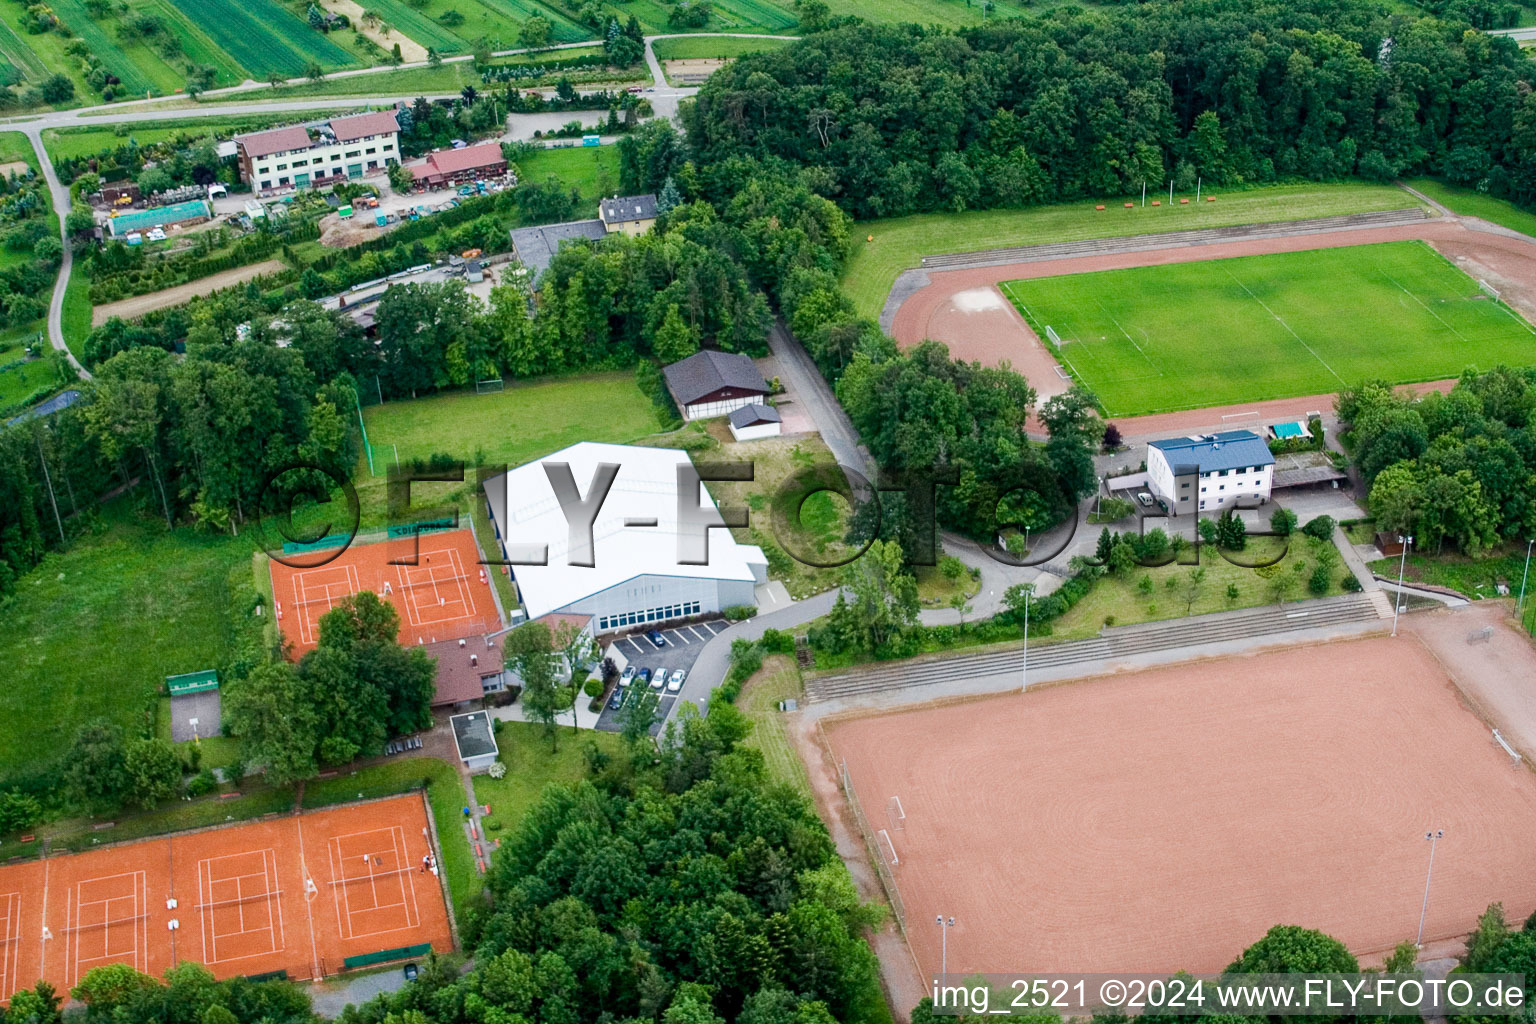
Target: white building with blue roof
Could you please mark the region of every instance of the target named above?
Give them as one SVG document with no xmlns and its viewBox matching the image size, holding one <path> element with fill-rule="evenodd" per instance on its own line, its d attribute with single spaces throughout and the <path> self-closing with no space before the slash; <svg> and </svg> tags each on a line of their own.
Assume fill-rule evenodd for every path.
<svg viewBox="0 0 1536 1024">
<path fill-rule="evenodd" d="M 1271 495 L 1275 459 L 1264 439 L 1250 431 L 1235 430 L 1220 433 L 1195 435 L 1151 442 L 1148 449 L 1147 474 L 1149 488 L 1173 515 L 1217 511 L 1241 502 L 1246 505 L 1267 502 Z"/>
</svg>

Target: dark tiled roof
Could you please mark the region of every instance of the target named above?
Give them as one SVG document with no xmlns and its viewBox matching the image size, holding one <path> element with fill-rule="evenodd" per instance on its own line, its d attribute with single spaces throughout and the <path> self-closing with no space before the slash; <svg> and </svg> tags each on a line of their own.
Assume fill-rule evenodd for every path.
<svg viewBox="0 0 1536 1024">
<path fill-rule="evenodd" d="M 271 130 L 236 136 L 235 140 L 244 150 L 249 157 L 254 158 L 281 152 L 306 149 L 312 144 L 308 131 L 304 126 L 288 126 Z"/>
<path fill-rule="evenodd" d="M 588 220 L 514 229 L 510 233 L 517 256 L 536 278 L 549 266 L 560 243 L 574 239 L 600 240 L 608 234 L 600 220 Z"/>
<path fill-rule="evenodd" d="M 781 422 L 781 417 L 777 410 L 769 406 L 755 403 L 734 410 L 729 415 L 730 423 L 738 428 L 742 428 L 763 422 L 776 423 Z"/>
<path fill-rule="evenodd" d="M 329 125 L 337 140 L 342 142 L 396 132 L 399 130 L 395 111 L 389 110 L 330 119 Z"/>
<path fill-rule="evenodd" d="M 686 406 L 722 388 L 732 387 L 767 395 L 769 387 L 749 357 L 738 353 L 726 353 L 714 350 L 703 350 L 665 368 L 664 372 L 674 398 Z"/>
<path fill-rule="evenodd" d="M 496 753 L 497 749 L 488 715 L 484 710 L 472 713 L 453 716 L 451 722 L 454 731 L 456 743 L 461 759 L 468 759 Z"/>
<path fill-rule="evenodd" d="M 482 677 L 501 674 L 504 665 L 502 649 L 493 641 L 488 642 L 480 637 L 471 637 L 462 641 L 450 640 L 423 645 L 423 649 L 436 661 L 436 692 L 432 702 L 436 706 L 478 699 L 484 696 Z"/>
<path fill-rule="evenodd" d="M 1153 441 L 1149 446 L 1161 450 L 1171 467 L 1197 465 L 1201 473 L 1273 464 L 1274 458 L 1265 441 L 1249 431 L 1238 430 L 1220 433 Z"/>
<path fill-rule="evenodd" d="M 642 220 L 651 220 L 657 217 L 657 197 L 654 193 L 636 196 L 616 197 L 600 200 L 600 216 L 603 221 L 610 224 Z"/>
</svg>

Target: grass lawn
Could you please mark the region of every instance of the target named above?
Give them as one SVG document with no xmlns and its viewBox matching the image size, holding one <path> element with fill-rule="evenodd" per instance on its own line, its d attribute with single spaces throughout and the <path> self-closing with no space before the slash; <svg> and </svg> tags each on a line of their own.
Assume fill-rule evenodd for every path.
<svg viewBox="0 0 1536 1024">
<path fill-rule="evenodd" d="M 979 592 L 980 582 L 967 571 L 952 581 L 943 574 L 938 566 L 918 566 L 913 568 L 918 585 L 918 597 L 924 607 L 933 608 L 949 607 L 951 599 L 961 594 L 968 600 Z"/>
<path fill-rule="evenodd" d="M 1512 596 L 1517 596 L 1525 563 L 1525 549 L 1517 546 L 1512 546 L 1501 553 L 1474 559 L 1455 553 L 1432 555 L 1410 549 L 1403 570 L 1404 580 L 1452 589 L 1472 599 L 1497 598 L 1496 585 L 1502 582 L 1510 588 Z M 1393 579 L 1397 578 L 1401 563 L 1400 556 L 1394 555 L 1369 562 L 1368 566 L 1374 573 Z"/>
<path fill-rule="evenodd" d="M 0 639 L 0 659 L 7 667 L 7 684 L 0 692 L 0 775 L 37 765 L 36 736 L 50 736 L 49 753 L 64 749 L 79 724 L 102 715 L 127 728 L 143 728 L 165 675 L 221 666 L 226 651 L 228 580 L 231 568 L 250 559 L 251 541 L 182 529 L 170 534 L 157 519 L 136 517 L 129 497 L 104 507 L 101 535 L 81 539 L 67 552 L 50 554 L 21 584 L 3 613 L 7 627 Z"/>
<path fill-rule="evenodd" d="M 516 161 L 521 180 L 540 182 L 550 175 L 557 177 L 566 188 L 575 187 L 580 193 L 584 204 L 595 204 L 601 196 L 616 194 L 619 178 L 619 149 L 615 144 L 595 147 L 576 146 L 540 150 Z"/>
<path fill-rule="evenodd" d="M 1475 216 L 1536 238 L 1536 213 L 1518 206 L 1508 201 L 1481 194 L 1474 190 L 1425 178 L 1417 178 L 1406 183 L 1460 215 Z"/>
<path fill-rule="evenodd" d="M 614 757 L 625 757 L 623 741 L 618 734 L 593 730 L 572 731 L 568 723 L 558 728 L 554 752 L 541 724 L 496 720 L 495 730 L 500 762 L 507 766 L 506 776 L 499 780 L 478 774 L 473 779 L 476 801 L 491 808 L 487 820 L 487 838 L 492 840 L 513 830 L 548 785 L 573 783 L 587 776 L 584 752 L 590 743 Z"/>
<path fill-rule="evenodd" d="M 1115 417 L 1330 392 L 1376 376 L 1398 383 L 1457 377 L 1465 368 L 1529 364 L 1536 349 L 1532 328 L 1506 306 L 1489 300 L 1469 277 L 1422 242 L 1392 243 L 1189 263 L 1009 282 L 1000 288 L 1042 337 L 1049 325 L 1063 339 L 1056 355 L 1098 396 L 1107 414 Z"/>
<path fill-rule="evenodd" d="M 290 112 L 286 114 L 250 115 L 237 118 L 191 118 L 181 121 L 162 121 L 127 123 L 123 125 L 124 134 L 119 134 L 116 126 L 109 125 L 47 129 L 43 133 L 44 146 L 52 160 L 93 155 L 125 145 L 132 141 L 142 146 L 178 138 L 193 138 L 211 134 L 218 138 L 227 138 L 239 132 L 252 131 L 278 124 L 291 122 L 296 115 Z"/>
<path fill-rule="evenodd" d="M 1084 639 L 1096 635 L 1109 619 L 1119 625 L 1258 606 L 1274 602 L 1269 580 L 1251 567 L 1233 564 L 1210 545 L 1201 545 L 1201 565 L 1207 572 L 1191 609 L 1187 604 L 1187 580 L 1194 566 L 1174 564 L 1151 569 L 1135 568 L 1123 577 L 1105 576 L 1076 606 L 1053 622 L 1052 641 Z M 1340 581 L 1350 572 L 1336 556 L 1329 589 L 1324 595 L 1314 595 L 1306 588 L 1307 577 L 1317 564 L 1317 552 L 1324 547 L 1338 554 L 1332 543 L 1294 534 L 1279 569 L 1297 577 L 1285 600 L 1291 601 L 1343 593 Z M 1252 537 L 1243 552 L 1231 553 L 1234 558 L 1251 562 L 1267 560 L 1280 550 L 1280 538 Z M 1152 590 L 1144 593 L 1142 579 L 1151 579 Z M 1237 588 L 1237 597 L 1228 597 L 1229 584 Z"/>
<path fill-rule="evenodd" d="M 715 481 L 707 485 L 717 504 L 748 509 L 749 527 L 731 531 L 738 542 L 760 546 L 768 561 L 770 577 L 783 583 L 795 601 L 834 587 L 842 580 L 843 568 L 824 564 L 848 557 L 851 551 L 842 541 L 847 532 L 848 505 L 842 497 L 824 489 L 805 496 L 807 488 L 785 487 L 798 474 L 832 486 L 843 480 L 831 452 L 818 437 L 790 440 L 771 438 L 741 443 L 732 441 L 724 419 L 709 421 L 708 432 L 718 445 L 708 447 L 705 457 L 714 462 L 752 461 L 755 479 L 741 482 Z"/>
<path fill-rule="evenodd" d="M 0 411 L 28 402 L 43 388 L 53 389 L 62 386 L 47 358 L 38 358 L 0 370 Z M 0 333 L 0 368 L 25 358 L 25 346 L 44 330 L 44 322 L 40 320 L 24 327 L 7 329 Z"/>
<path fill-rule="evenodd" d="M 654 53 L 660 60 L 679 59 L 734 58 L 747 54 L 776 49 L 789 45 L 791 40 L 771 38 L 753 39 L 724 36 L 693 36 L 655 40 L 653 44 Z"/>
<path fill-rule="evenodd" d="M 77 266 L 71 274 L 66 288 L 63 305 L 61 326 L 66 343 L 74 354 L 79 358 L 84 340 L 91 331 L 92 306 L 89 296 L 89 281 L 83 269 Z"/>
<path fill-rule="evenodd" d="M 811 793 L 809 779 L 804 765 L 794 748 L 783 721 L 783 713 L 778 710 L 778 702 L 788 698 L 799 698 L 802 690 L 800 673 L 793 659 L 783 655 L 769 655 L 764 661 L 761 669 L 746 681 L 736 701 L 736 707 L 752 722 L 752 730 L 742 745 L 759 749 L 763 754 L 768 772 L 774 780 L 793 787 L 809 797 Z"/>
<path fill-rule="evenodd" d="M 414 96 L 458 93 L 465 85 L 474 85 L 478 90 L 484 86 L 470 62 L 454 62 L 435 67 L 399 69 L 283 86 L 238 94 L 238 102 L 261 102 L 265 100 L 287 100 L 296 98 L 332 96 L 376 96 L 392 93 Z M 230 96 L 206 98 L 208 103 L 231 102 Z"/>
<path fill-rule="evenodd" d="M 1123 210 L 1123 199 L 1105 200 L 1106 211 L 1095 211 L 1095 201 L 1013 210 L 972 211 L 960 214 L 927 214 L 858 223 L 854 232 L 860 240 L 844 277 L 844 286 L 861 315 L 876 319 L 899 272 L 919 265 L 922 256 L 1006 247 L 1256 223 L 1276 222 L 1353 213 L 1416 207 L 1420 203 L 1397 187 L 1350 183 L 1277 186 L 1219 194 L 1218 202 Z M 873 234 L 873 243 L 861 240 Z"/>
<path fill-rule="evenodd" d="M 303 807 L 310 808 L 356 800 L 404 792 L 426 781 L 427 795 L 441 848 L 442 868 L 458 920 L 462 922 L 466 911 L 477 903 L 483 886 L 471 848 L 460 823 L 466 797 L 461 777 L 455 767 L 437 758 L 418 757 L 373 764 L 334 778 L 311 781 L 305 787 Z"/>
<path fill-rule="evenodd" d="M 364 453 L 353 476 L 360 500 L 362 529 L 377 529 L 386 523 L 386 475 L 397 454 L 402 461 L 444 453 L 469 462 L 465 484 L 416 484 L 412 491 L 413 506 L 450 502 L 465 511 L 476 507 L 473 465 L 519 465 L 582 440 L 627 443 L 650 436 L 661 427 L 650 401 L 639 391 L 630 372 L 612 372 L 520 383 L 510 381 L 503 392 L 481 395 L 470 392 L 391 402 L 363 408 L 364 419 L 373 450 L 373 474 Z M 303 515 L 296 515 L 295 522 L 307 522 Z M 502 589 L 504 603 L 511 593 Z"/>
</svg>

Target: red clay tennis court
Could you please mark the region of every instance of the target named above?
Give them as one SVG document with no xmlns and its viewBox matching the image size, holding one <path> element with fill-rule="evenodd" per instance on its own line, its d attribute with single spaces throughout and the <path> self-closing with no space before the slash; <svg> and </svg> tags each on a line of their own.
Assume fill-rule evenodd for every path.
<svg viewBox="0 0 1536 1024">
<path fill-rule="evenodd" d="M 1218 971 L 1276 923 L 1321 929 L 1366 958 L 1416 936 L 1430 851 L 1425 831 L 1442 828 L 1424 930 L 1426 943 L 1464 935 L 1491 901 L 1502 901 L 1510 921 L 1523 921 L 1536 905 L 1536 779 L 1498 746 L 1488 727 L 1469 711 L 1439 662 L 1416 639 L 1400 636 L 1335 643 L 1239 658 L 1203 661 L 1047 687 L 1032 692 L 827 723 L 826 740 L 842 762 L 904 904 L 908 937 L 920 967 L 932 976 L 942 959 L 936 915 L 956 918 L 947 936 L 948 971 Z"/>
<path fill-rule="evenodd" d="M 417 538 L 392 539 L 370 544 L 354 543 L 325 565 L 298 568 L 273 560 L 270 565 L 275 607 L 284 638 L 291 643 L 295 659 L 317 645 L 320 618 L 344 598 L 367 588 L 394 606 L 402 621 L 398 640 L 404 645 L 424 644 L 487 633 L 500 627 L 488 573 L 496 567 L 482 565 L 473 533 L 467 529 L 425 534 Z"/>
<path fill-rule="evenodd" d="M 90 968 L 119 962 L 156 976 L 180 961 L 201 961 L 219 978 L 286 972 L 289 978 L 305 979 L 337 973 L 353 958 L 426 945 L 443 952 L 452 949 L 452 934 L 439 877 L 424 868 L 424 858 L 437 856 L 431 844 L 424 795 L 414 794 L 246 824 L 200 831 L 0 868 L 0 992 L 7 996 L 44 978 L 66 993 Z"/>
</svg>

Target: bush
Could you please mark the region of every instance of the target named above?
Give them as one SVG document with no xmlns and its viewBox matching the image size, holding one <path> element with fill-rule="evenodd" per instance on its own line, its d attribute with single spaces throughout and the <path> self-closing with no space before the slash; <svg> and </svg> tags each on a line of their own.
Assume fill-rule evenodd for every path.
<svg viewBox="0 0 1536 1024">
<path fill-rule="evenodd" d="M 1296 513 L 1288 509 L 1277 507 L 1270 517 L 1271 528 L 1275 534 L 1287 538 L 1296 528 L 1298 520 Z"/>
<path fill-rule="evenodd" d="M 1330 583 L 1330 576 L 1328 568 L 1320 563 L 1312 572 L 1308 580 L 1308 590 L 1315 595 L 1323 595 L 1328 591 Z"/>
<path fill-rule="evenodd" d="M 604 688 L 604 684 L 602 680 L 594 677 L 587 680 L 583 687 L 583 693 L 590 698 L 596 698 L 602 695 Z"/>
<path fill-rule="evenodd" d="M 505 777 L 507 769 L 505 764 L 498 760 L 489 767 L 487 774 L 493 779 L 501 779 Z"/>
<path fill-rule="evenodd" d="M 1353 573 L 1346 573 L 1342 578 L 1340 582 L 1341 588 L 1348 593 L 1357 593 L 1363 591 L 1363 586 Z"/>
<path fill-rule="evenodd" d="M 1302 533 L 1316 539 L 1326 541 L 1331 539 L 1336 524 L 1333 518 L 1323 514 L 1311 520 L 1302 527 Z"/>
<path fill-rule="evenodd" d="M 746 620 L 756 615 L 759 610 L 753 605 L 735 605 L 723 609 L 721 613 L 723 617 L 733 622 Z"/>
</svg>

